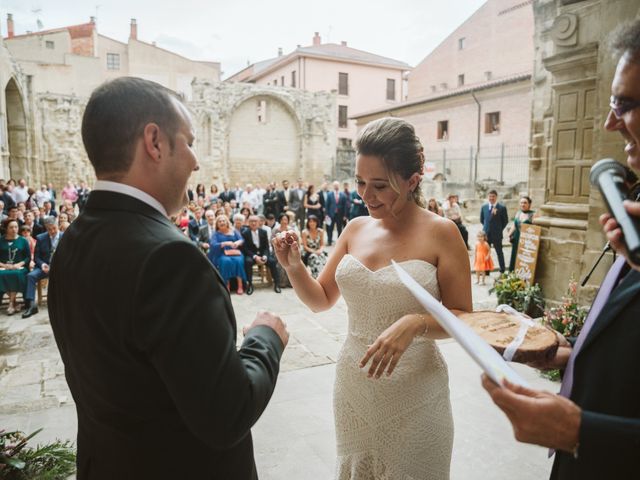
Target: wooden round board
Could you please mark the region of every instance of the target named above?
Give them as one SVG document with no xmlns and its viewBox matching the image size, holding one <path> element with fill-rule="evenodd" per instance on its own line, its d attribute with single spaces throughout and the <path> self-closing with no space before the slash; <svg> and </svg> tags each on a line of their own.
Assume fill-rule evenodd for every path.
<svg viewBox="0 0 640 480">
<path fill-rule="evenodd" d="M 501 354 L 517 335 L 521 323 L 517 317 L 506 313 L 500 313 L 493 311 L 478 311 L 464 314 L 458 316 L 482 338 Z M 512 362 L 525 363 L 550 359 L 555 356 L 559 343 L 555 333 L 550 328 L 537 324 L 528 328 L 523 342 L 514 355 Z"/>
</svg>

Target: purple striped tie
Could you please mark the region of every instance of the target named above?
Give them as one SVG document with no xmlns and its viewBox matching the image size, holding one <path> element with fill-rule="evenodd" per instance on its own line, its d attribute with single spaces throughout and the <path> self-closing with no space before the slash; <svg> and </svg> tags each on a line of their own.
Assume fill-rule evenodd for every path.
<svg viewBox="0 0 640 480">
<path fill-rule="evenodd" d="M 626 263 L 624 256 L 619 256 L 610 269 L 605 278 L 601 286 L 589 312 L 582 329 L 573 347 L 564 375 L 560 391 L 560 395 L 569 398 L 571 393 L 573 382 L 573 373 L 575 358 L 579 352 L 592 327 L 614 288 L 617 284 L 622 270 Z"/>
</svg>

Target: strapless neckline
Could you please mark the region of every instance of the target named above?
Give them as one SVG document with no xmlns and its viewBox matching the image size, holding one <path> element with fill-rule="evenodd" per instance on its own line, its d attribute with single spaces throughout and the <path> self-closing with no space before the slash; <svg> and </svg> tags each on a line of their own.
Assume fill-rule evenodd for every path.
<svg viewBox="0 0 640 480">
<path fill-rule="evenodd" d="M 351 254 L 348 253 L 343 256 L 343 258 L 340 263 L 344 260 L 346 256 L 350 257 L 365 270 L 373 274 L 381 272 L 394 266 L 390 264 L 375 270 L 372 270 L 363 263 L 358 258 Z M 429 262 L 421 259 L 409 259 L 395 263 L 399 264 L 399 265 L 411 263 L 415 263 L 415 262 L 424 264 L 432 268 L 437 270 L 436 266 Z"/>
</svg>

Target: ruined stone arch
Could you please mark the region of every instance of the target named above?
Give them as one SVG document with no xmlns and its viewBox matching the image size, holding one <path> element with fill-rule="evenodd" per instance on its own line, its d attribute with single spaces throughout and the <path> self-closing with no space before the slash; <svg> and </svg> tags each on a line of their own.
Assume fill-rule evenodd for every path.
<svg viewBox="0 0 640 480">
<path fill-rule="evenodd" d="M 4 88 L 5 102 L 5 113 L 7 128 L 7 138 L 5 144 L 8 150 L 8 160 L 4 166 L 3 176 L 10 178 L 24 178 L 30 181 L 32 177 L 29 166 L 30 151 L 29 138 L 29 125 L 27 105 L 23 91 L 20 84 L 13 75 L 8 81 Z"/>
<path fill-rule="evenodd" d="M 302 135 L 304 125 L 296 109 L 285 96 L 263 91 L 255 91 L 239 98 L 230 110 L 225 138 L 227 146 L 224 164 L 225 177 L 232 183 L 258 182 L 263 184 L 270 181 L 279 181 L 284 178 L 294 179 L 302 175 Z"/>
</svg>

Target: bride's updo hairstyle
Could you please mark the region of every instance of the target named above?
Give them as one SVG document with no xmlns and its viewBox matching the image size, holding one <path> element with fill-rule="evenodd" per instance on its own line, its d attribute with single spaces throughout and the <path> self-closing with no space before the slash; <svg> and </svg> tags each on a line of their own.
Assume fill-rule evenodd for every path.
<svg viewBox="0 0 640 480">
<path fill-rule="evenodd" d="M 416 172 L 423 176 L 424 156 L 422 144 L 416 134 L 413 126 L 404 120 L 392 117 L 386 117 L 368 123 L 358 136 L 356 140 L 356 150 L 358 155 L 374 156 L 380 158 L 388 174 L 390 186 L 395 192 L 400 193 L 394 174 L 398 175 L 406 181 Z M 426 203 L 421 187 L 422 178 L 412 193 L 413 200 L 418 205 L 425 209 Z"/>
</svg>

